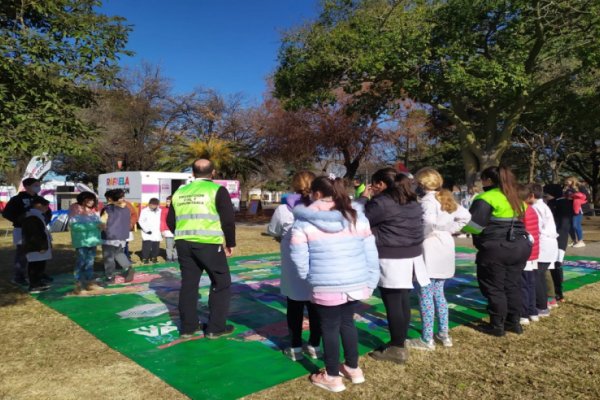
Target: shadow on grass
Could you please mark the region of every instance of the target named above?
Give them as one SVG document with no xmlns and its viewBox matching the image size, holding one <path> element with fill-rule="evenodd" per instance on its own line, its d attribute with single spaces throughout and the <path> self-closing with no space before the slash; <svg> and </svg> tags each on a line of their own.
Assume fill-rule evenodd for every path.
<svg viewBox="0 0 600 400">
<path fill-rule="evenodd" d="M 569 302 L 568 304 L 577 308 L 579 308 L 583 309 L 600 313 L 600 308 L 598 308 L 590 306 L 583 304 L 576 303 L 572 302 Z"/>
</svg>

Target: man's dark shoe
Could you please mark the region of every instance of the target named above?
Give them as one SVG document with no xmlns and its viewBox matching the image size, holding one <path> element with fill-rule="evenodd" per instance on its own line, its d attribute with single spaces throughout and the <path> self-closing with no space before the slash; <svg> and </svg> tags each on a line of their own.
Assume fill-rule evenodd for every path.
<svg viewBox="0 0 600 400">
<path fill-rule="evenodd" d="M 135 274 L 134 268 L 130 266 L 125 275 L 125 282 L 127 282 L 128 283 L 133 281 Z"/>
<path fill-rule="evenodd" d="M 231 334 L 234 330 L 235 329 L 233 325 L 226 325 L 225 329 L 223 331 L 217 332 L 206 332 L 206 328 L 205 331 L 205 337 L 209 339 L 217 339 L 223 336 L 226 336 Z"/>
<path fill-rule="evenodd" d="M 385 345 L 380 348 L 369 353 L 369 356 L 376 360 L 381 361 L 388 361 L 393 362 L 399 364 L 405 364 L 409 357 L 409 353 L 407 348 L 398 346 L 389 345 Z"/>
<path fill-rule="evenodd" d="M 152 261 L 152 263 L 157 264 L 158 263 L 158 259 L 157 258 L 153 258 Z"/>
<path fill-rule="evenodd" d="M 523 332 L 524 332 L 521 324 L 517 322 L 517 323 L 504 324 L 506 325 L 504 327 L 505 331 L 510 332 L 517 334 L 523 334 Z"/>
<path fill-rule="evenodd" d="M 144 266 L 145 265 L 149 264 L 149 260 L 148 259 L 144 259 L 143 262 Z"/>
</svg>

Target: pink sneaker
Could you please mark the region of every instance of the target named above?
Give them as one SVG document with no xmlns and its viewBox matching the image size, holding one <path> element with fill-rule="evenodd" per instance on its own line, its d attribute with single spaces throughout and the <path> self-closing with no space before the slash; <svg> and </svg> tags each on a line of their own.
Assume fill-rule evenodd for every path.
<svg viewBox="0 0 600 400">
<path fill-rule="evenodd" d="M 309 378 L 312 384 L 323 389 L 333 392 L 340 392 L 345 390 L 346 388 L 342 381 L 342 377 L 338 376 L 337 377 L 329 376 L 325 370 L 318 373 L 311 374 Z"/>
<path fill-rule="evenodd" d="M 340 368 L 340 375 L 352 381 L 353 384 L 357 384 L 364 383 L 365 379 L 364 374 L 360 367 L 354 368 L 349 367 L 345 364 L 341 364 L 339 370 Z"/>
</svg>

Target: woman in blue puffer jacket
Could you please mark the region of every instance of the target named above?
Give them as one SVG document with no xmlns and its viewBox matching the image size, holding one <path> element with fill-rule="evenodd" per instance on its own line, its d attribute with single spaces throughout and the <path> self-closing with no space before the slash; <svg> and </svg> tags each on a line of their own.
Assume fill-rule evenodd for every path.
<svg viewBox="0 0 600 400">
<path fill-rule="evenodd" d="M 379 281 L 379 266 L 376 245 L 368 221 L 359 205 L 352 206 L 342 180 L 323 176 L 315 179 L 311 186 L 311 196 L 314 201 L 310 206 L 298 206 L 293 210 L 295 221 L 292 228 L 291 247 L 291 256 L 300 278 L 306 279 L 311 289 L 311 300 L 315 305 L 321 323 L 322 337 L 326 370 L 310 376 L 311 382 L 317 386 L 336 393 L 345 389 L 340 373 L 354 383 L 364 383 L 364 375 L 358 365 L 358 336 L 353 318 L 357 302 L 368 298 Z M 339 340 L 341 334 L 345 363 L 339 366 Z"/>
</svg>

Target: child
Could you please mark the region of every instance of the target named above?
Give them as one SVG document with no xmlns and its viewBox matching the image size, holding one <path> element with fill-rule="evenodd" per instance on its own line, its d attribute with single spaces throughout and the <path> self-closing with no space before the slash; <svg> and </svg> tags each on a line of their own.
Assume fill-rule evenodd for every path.
<svg viewBox="0 0 600 400">
<path fill-rule="evenodd" d="M 148 264 L 150 259 L 157 264 L 160 247 L 160 243 L 162 239 L 161 226 L 161 211 L 159 205 L 159 199 L 153 198 L 149 200 L 148 206 L 141 211 L 139 221 L 138 223 L 142 232 L 142 259 L 144 264 Z"/>
<path fill-rule="evenodd" d="M 558 236 L 554 219 L 552 212 L 543 199 L 543 187 L 537 183 L 532 186 L 533 193 L 536 200 L 533 205 L 533 209 L 537 212 L 539 219 L 540 241 L 540 251 L 538 261 L 538 268 L 536 274 L 536 306 L 539 317 L 545 317 L 549 316 L 548 303 L 548 291 L 546 275 L 549 268 L 558 258 L 558 244 L 557 240 Z"/>
<path fill-rule="evenodd" d="M 385 306 L 390 336 L 390 343 L 369 353 L 370 357 L 380 361 L 390 361 L 401 365 L 408 360 L 408 351 L 405 346 L 410 320 L 410 306 L 409 295 L 413 285 L 413 276 L 422 287 L 430 284 L 422 254 L 422 244 L 424 239 L 423 218 L 422 209 L 412 188 L 412 180 L 406 175 L 397 172 L 392 168 L 385 168 L 377 171 L 372 178 L 372 185 L 379 192 L 365 205 L 365 213 L 369 221 L 376 240 L 380 269 L 379 291 Z"/>
<path fill-rule="evenodd" d="M 295 193 L 286 197 L 286 204 L 280 205 L 274 213 L 267 230 L 268 234 L 280 241 L 281 261 L 281 272 L 280 287 L 281 293 L 287 297 L 287 322 L 291 340 L 291 347 L 284 349 L 284 355 L 295 361 L 303 359 L 302 332 L 305 306 L 308 311 L 310 330 L 309 343 L 306 347 L 306 352 L 314 359 L 320 357 L 320 342 L 321 338 L 319 322 L 315 307 L 310 301 L 311 297 L 311 290 L 306 280 L 300 279 L 295 271 L 295 267 L 290 257 L 290 250 L 291 228 L 294 221 L 293 210 L 296 205 L 310 206 L 310 188 L 315 176 L 311 171 L 302 171 L 295 174 L 292 180 L 292 187 Z"/>
<path fill-rule="evenodd" d="M 537 261 L 539 257 L 540 247 L 540 241 L 539 218 L 532 206 L 535 200 L 531 185 L 518 185 L 518 191 L 520 199 L 526 203 L 527 207 L 523 219 L 526 231 L 529 233 L 532 244 L 531 253 L 522 274 L 522 281 L 521 285 L 522 297 L 522 303 L 523 305 L 520 320 L 520 325 L 527 325 L 532 321 L 538 321 L 539 319 L 536 304 L 536 279 Z"/>
<path fill-rule="evenodd" d="M 425 238 L 423 245 L 423 254 L 428 274 L 432 284 L 420 287 L 419 300 L 423 329 L 421 338 L 407 341 L 408 347 L 420 350 L 435 350 L 433 330 L 435 314 L 439 317 L 438 333 L 435 338 L 445 347 L 452 347 L 452 341 L 449 335 L 448 316 L 448 307 L 444 293 L 444 285 L 446 280 L 452 278 L 455 272 L 455 243 L 452 235 L 459 232 L 470 220 L 470 213 L 464 208 L 457 204 L 452 193 L 446 189 L 442 189 L 443 178 L 437 171 L 431 168 L 425 168 L 416 173 L 416 181 L 424 189 L 425 194 L 421 200 L 421 206 L 424 212 Z"/>
<path fill-rule="evenodd" d="M 97 199 L 95 194 L 90 192 L 83 192 L 77 195 L 77 202 L 72 205 L 69 209 L 69 229 L 71 233 L 72 244 L 77 253 L 77 259 L 74 273 L 75 283 L 75 288 L 73 294 L 78 295 L 84 290 L 94 290 L 103 289 L 93 281 L 93 269 L 96 252 L 96 246 L 102 244 L 101 235 L 101 223 L 99 214 L 96 209 L 97 205 Z"/>
<path fill-rule="evenodd" d="M 131 282 L 134 277 L 134 270 L 124 251 L 130 232 L 131 213 L 124 199 L 125 194 L 122 189 L 114 189 L 106 192 L 105 194 L 108 204 L 102 211 L 101 218 L 104 228 L 102 234 L 103 244 L 102 248 L 103 254 L 106 282 L 110 284 L 114 283 L 115 277 L 116 261 L 125 270 L 125 282 Z"/>
<path fill-rule="evenodd" d="M 166 200 L 166 206 L 161 209 L 161 233 L 163 238 L 164 236 L 166 243 L 166 262 L 177 262 L 177 251 L 175 245 L 174 235 L 169 229 L 166 222 L 167 217 L 171 203 L 172 196 L 168 196 Z"/>
<path fill-rule="evenodd" d="M 45 270 L 46 261 L 52 259 L 51 243 L 52 239 L 50 232 L 47 228 L 45 216 L 49 209 L 49 202 L 38 195 L 31 200 L 31 208 L 25 215 L 22 225 L 22 233 L 23 249 L 26 254 L 28 265 L 29 293 L 39 293 L 49 289 L 49 286 L 43 282 L 43 278 Z"/>
<path fill-rule="evenodd" d="M 369 298 L 380 277 L 375 242 L 368 221 L 362 212 L 352 207 L 342 179 L 322 176 L 315 179 L 311 185 L 311 195 L 314 202 L 308 207 L 300 205 L 293 209 L 295 221 L 292 228 L 291 245 L 291 258 L 301 279 L 306 279 L 311 289 L 311 296 L 321 323 L 325 364 L 325 370 L 311 375 L 310 380 L 314 385 L 333 392 L 341 392 L 346 389 L 340 374 L 354 383 L 362 383 L 365 379 L 362 371 L 358 365 L 358 333 L 353 320 L 357 301 Z M 339 359 L 339 342 L 341 334 L 345 363 L 340 366 Z"/>
</svg>

